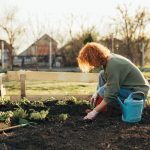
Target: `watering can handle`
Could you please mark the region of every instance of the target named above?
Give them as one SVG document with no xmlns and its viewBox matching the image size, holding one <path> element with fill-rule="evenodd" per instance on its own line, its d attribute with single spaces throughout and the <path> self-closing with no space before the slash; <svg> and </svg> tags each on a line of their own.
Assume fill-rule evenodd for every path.
<svg viewBox="0 0 150 150">
<path fill-rule="evenodd" d="M 130 98 L 135 94 L 141 94 L 143 97 L 144 99 L 145 95 L 142 91 L 135 91 L 137 92 L 133 92 L 127 97 Z"/>
</svg>

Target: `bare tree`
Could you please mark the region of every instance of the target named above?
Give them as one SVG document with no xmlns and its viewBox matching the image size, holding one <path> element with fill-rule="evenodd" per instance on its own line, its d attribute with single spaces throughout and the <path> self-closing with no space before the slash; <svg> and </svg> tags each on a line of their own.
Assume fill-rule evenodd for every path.
<svg viewBox="0 0 150 150">
<path fill-rule="evenodd" d="M 11 9 L 9 8 L 7 11 L 6 9 L 2 19 L 1 20 L 0 24 L 0 28 L 3 32 L 3 34 L 5 34 L 7 42 L 10 44 L 11 49 L 9 51 L 9 66 L 12 71 L 13 69 L 13 60 L 15 52 L 16 52 L 18 39 L 20 39 L 20 38 L 25 31 L 25 29 L 22 24 L 18 22 L 17 17 L 17 13 L 18 9 L 15 7 Z"/>
<path fill-rule="evenodd" d="M 133 61 L 135 54 L 135 43 L 140 42 L 142 42 L 143 39 L 146 38 L 146 31 L 145 29 L 149 23 L 150 19 L 150 18 L 149 14 L 145 8 L 138 8 L 138 10 L 136 10 L 134 15 L 132 16 L 129 15 L 129 11 L 127 7 L 127 6 L 123 5 L 125 6 L 118 6 L 117 9 L 119 11 L 120 15 L 119 21 L 117 16 L 116 20 L 115 18 L 114 20 L 117 26 L 119 32 L 118 33 L 119 38 L 121 38 L 126 46 L 127 54 L 129 58 Z"/>
<path fill-rule="evenodd" d="M 95 26 L 90 26 L 92 27 L 87 27 L 81 28 L 81 31 L 72 36 L 72 37 L 63 48 L 62 51 L 63 54 L 65 58 L 66 62 L 66 64 L 64 65 L 68 66 L 66 65 L 73 66 L 77 66 L 77 63 L 76 58 L 78 54 L 80 49 L 81 49 L 83 45 L 89 42 L 95 42 L 93 41 L 97 42 L 99 38 L 99 33 L 97 31 Z M 70 30 L 71 32 L 71 29 Z"/>
<path fill-rule="evenodd" d="M 45 34 L 46 31 L 45 30 L 46 26 L 45 28 L 45 24 L 43 24 L 40 20 L 38 16 L 34 16 L 36 17 L 32 17 L 32 21 L 29 17 L 28 23 L 28 27 L 26 28 L 28 28 L 28 32 L 29 32 L 28 36 L 30 36 L 29 40 L 32 41 L 36 41 L 41 38 L 41 36 Z"/>
<path fill-rule="evenodd" d="M 67 40 L 65 45 L 61 49 L 62 54 L 64 57 L 66 67 L 67 66 L 77 66 L 77 63 L 76 58 L 79 52 L 79 51 L 82 47 L 82 46 L 88 42 L 92 42 L 95 41 L 95 42 L 99 41 L 99 36 L 100 38 L 97 28 L 97 26 L 90 23 L 89 20 L 88 16 L 75 16 L 74 14 L 70 14 L 67 19 L 69 21 L 66 24 L 66 35 L 68 40 Z M 77 27 L 78 25 L 78 29 Z"/>
</svg>

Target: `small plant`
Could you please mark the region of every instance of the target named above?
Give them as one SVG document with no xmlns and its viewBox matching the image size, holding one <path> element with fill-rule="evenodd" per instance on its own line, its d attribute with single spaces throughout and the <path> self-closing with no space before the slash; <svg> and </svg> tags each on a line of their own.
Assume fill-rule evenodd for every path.
<svg viewBox="0 0 150 150">
<path fill-rule="evenodd" d="M 60 100 L 59 100 L 56 105 L 66 105 L 66 101 Z"/>
<path fill-rule="evenodd" d="M 10 123 L 10 119 L 13 117 L 13 112 L 12 111 L 8 111 L 6 112 L 0 112 L 0 120 L 1 122 L 5 122 L 6 124 Z"/>
<path fill-rule="evenodd" d="M 66 121 L 68 118 L 69 117 L 68 114 L 63 114 L 63 113 L 59 115 L 59 119 L 62 121 Z"/>
<path fill-rule="evenodd" d="M 28 115 L 27 111 L 21 108 L 17 109 L 12 113 L 14 113 L 14 117 L 17 118 L 27 118 L 28 116 Z"/>
<path fill-rule="evenodd" d="M 77 98 L 72 96 L 70 100 L 72 102 L 75 104 L 77 104 Z"/>
<path fill-rule="evenodd" d="M 26 99 L 28 98 L 25 98 L 21 99 L 18 103 L 18 105 L 29 105 L 31 103 L 30 100 Z"/>
<path fill-rule="evenodd" d="M 76 98 L 72 96 L 68 101 L 67 99 L 67 104 L 72 105 L 77 104 L 77 99 Z"/>
<path fill-rule="evenodd" d="M 55 101 L 57 99 L 55 97 L 51 97 L 46 100 L 47 101 Z"/>
<path fill-rule="evenodd" d="M 77 100 L 78 104 L 83 104 L 90 105 L 90 101 L 86 100 L 78 100 L 78 102 Z"/>
<path fill-rule="evenodd" d="M 31 103 L 33 106 L 40 107 L 44 107 L 44 103 L 41 101 L 34 101 Z"/>
<path fill-rule="evenodd" d="M 68 103 L 71 104 L 85 104 L 89 105 L 89 101 L 87 100 L 79 100 L 75 97 L 71 97 L 69 101 L 68 99 Z"/>
<path fill-rule="evenodd" d="M 48 110 L 46 111 L 43 110 L 39 112 L 36 111 L 31 113 L 30 115 L 30 119 L 37 120 L 44 120 L 47 116 L 49 112 Z"/>
<path fill-rule="evenodd" d="M 13 103 L 9 100 L 11 99 L 4 98 L 0 98 L 0 105 L 10 104 Z"/>
</svg>

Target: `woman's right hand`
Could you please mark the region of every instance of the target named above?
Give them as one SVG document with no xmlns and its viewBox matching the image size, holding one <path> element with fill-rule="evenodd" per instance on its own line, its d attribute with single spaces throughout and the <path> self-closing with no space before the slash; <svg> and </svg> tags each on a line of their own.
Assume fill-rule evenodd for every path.
<svg viewBox="0 0 150 150">
<path fill-rule="evenodd" d="M 94 109 L 92 111 L 87 114 L 84 118 L 84 120 L 91 120 L 95 119 L 96 115 L 97 117 L 98 112 Z"/>
</svg>

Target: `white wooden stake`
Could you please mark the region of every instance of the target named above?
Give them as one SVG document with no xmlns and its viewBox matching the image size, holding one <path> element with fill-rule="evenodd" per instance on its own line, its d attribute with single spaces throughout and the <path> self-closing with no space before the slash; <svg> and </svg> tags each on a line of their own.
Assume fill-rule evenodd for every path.
<svg viewBox="0 0 150 150">
<path fill-rule="evenodd" d="M 26 95 L 26 86 L 25 85 L 26 75 L 24 71 L 21 71 L 20 74 L 20 79 L 21 93 L 21 98 L 25 97 Z"/>
</svg>

